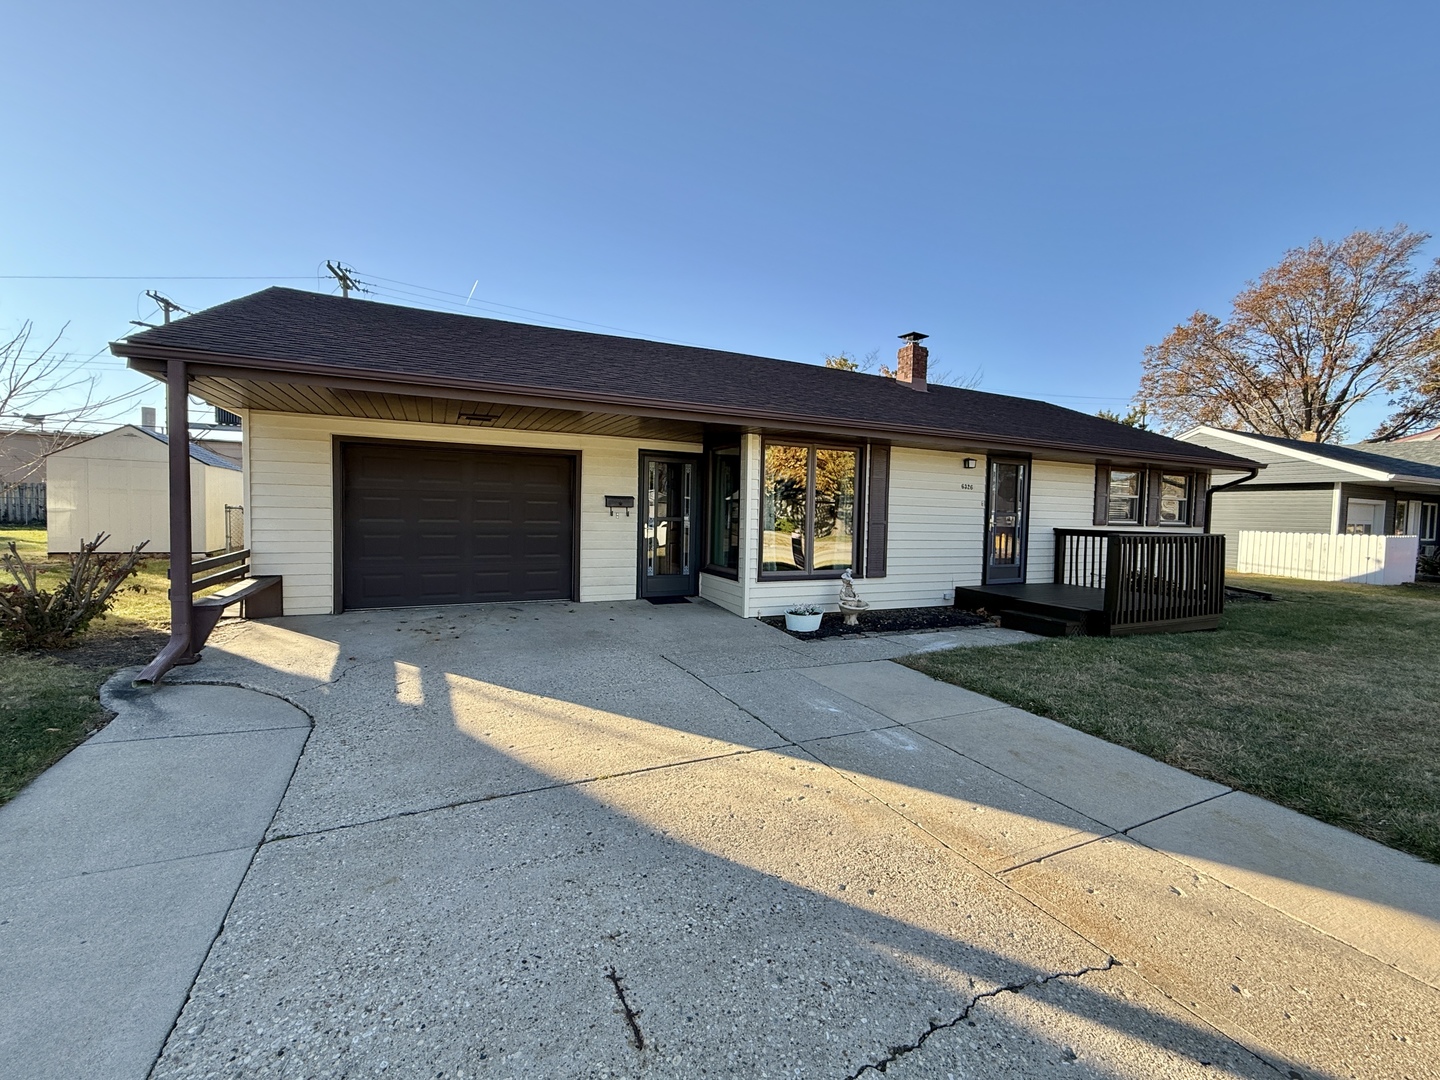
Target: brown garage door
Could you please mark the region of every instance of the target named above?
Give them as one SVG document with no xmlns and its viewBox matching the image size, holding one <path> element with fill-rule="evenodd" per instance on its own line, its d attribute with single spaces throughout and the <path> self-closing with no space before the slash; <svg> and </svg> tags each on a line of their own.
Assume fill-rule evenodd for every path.
<svg viewBox="0 0 1440 1080">
<path fill-rule="evenodd" d="M 574 461 L 565 456 L 361 443 L 342 444 L 342 596 L 344 608 L 355 608 L 559 599 L 573 599 Z"/>
</svg>

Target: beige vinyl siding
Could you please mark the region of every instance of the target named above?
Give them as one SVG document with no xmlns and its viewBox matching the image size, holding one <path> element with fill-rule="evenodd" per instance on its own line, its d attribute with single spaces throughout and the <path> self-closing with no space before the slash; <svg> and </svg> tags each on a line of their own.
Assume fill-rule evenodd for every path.
<svg viewBox="0 0 1440 1080">
<path fill-rule="evenodd" d="M 528 432 L 280 413 L 250 412 L 248 419 L 249 500 L 247 522 L 256 574 L 283 574 L 286 614 L 323 614 L 334 609 L 334 493 L 333 438 L 337 436 L 579 452 L 580 600 L 584 601 L 635 599 L 637 592 L 638 510 L 610 512 L 604 505 L 604 494 L 636 495 L 638 487 L 638 456 L 641 449 L 699 453 L 700 445 L 539 432 Z"/>
<path fill-rule="evenodd" d="M 1032 465 L 1030 503 L 1029 547 L 1026 570 L 1026 583 L 1052 582 L 1054 575 L 1054 528 L 1094 529 L 1095 484 L 1096 466 L 1092 464 L 1045 461 L 1035 461 Z"/>
<path fill-rule="evenodd" d="M 741 581 L 719 575 L 701 572 L 698 592 L 702 598 L 727 610 L 739 614 L 743 614 L 744 590 Z"/>
<path fill-rule="evenodd" d="M 1329 487 L 1281 490 L 1245 486 L 1215 494 L 1212 500 L 1210 531 L 1226 535 L 1226 568 L 1232 570 L 1236 567 L 1240 530 L 1292 533 L 1334 533 L 1335 488 Z"/>
</svg>

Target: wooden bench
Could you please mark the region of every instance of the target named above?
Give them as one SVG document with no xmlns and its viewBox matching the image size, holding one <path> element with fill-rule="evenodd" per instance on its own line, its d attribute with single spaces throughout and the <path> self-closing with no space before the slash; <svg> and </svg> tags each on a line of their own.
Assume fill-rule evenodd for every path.
<svg viewBox="0 0 1440 1080">
<path fill-rule="evenodd" d="M 283 615 L 283 578 L 279 576 L 251 576 L 250 549 L 241 549 L 193 561 L 191 565 L 192 580 L 191 595 L 227 581 L 233 584 L 211 595 L 192 601 L 191 655 L 198 654 L 226 609 L 237 603 L 241 604 L 241 617 L 246 619 L 279 617 Z"/>
</svg>

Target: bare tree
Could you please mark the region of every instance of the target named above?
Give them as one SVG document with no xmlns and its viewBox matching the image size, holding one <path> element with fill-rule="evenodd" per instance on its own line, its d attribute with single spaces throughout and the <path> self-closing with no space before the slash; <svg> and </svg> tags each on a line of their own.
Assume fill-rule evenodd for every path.
<svg viewBox="0 0 1440 1080">
<path fill-rule="evenodd" d="M 897 377 L 896 370 L 879 361 L 879 350 L 872 350 L 861 360 L 845 351 L 826 357 L 823 364 L 827 368 L 873 374 L 892 379 Z M 932 385 L 943 385 L 966 389 L 976 389 L 983 381 L 983 368 L 978 368 L 965 375 L 960 375 L 947 368 L 931 369 L 926 381 Z"/>
<path fill-rule="evenodd" d="M 1284 437 L 1329 440 L 1341 437 L 1345 415 L 1357 404 L 1375 395 L 1415 392 L 1440 359 L 1440 259 L 1426 269 L 1411 266 L 1429 236 L 1400 226 L 1386 231 L 1358 231 L 1333 244 L 1319 239 L 1292 251 L 1236 297 L 1226 321 L 1199 311 L 1145 353 L 1141 386 L 1135 402 L 1150 403 L 1163 429 L 1173 431 L 1204 422 Z"/>
<path fill-rule="evenodd" d="M 1437 355 L 1433 358 L 1422 376 L 1412 384 L 1404 388 L 1400 396 L 1389 401 L 1396 409 L 1375 432 L 1371 437 L 1378 440 L 1392 440 L 1440 425 L 1440 349 L 1436 349 Z"/>
<path fill-rule="evenodd" d="M 33 325 L 28 319 L 12 337 L 0 343 L 0 461 L 5 464 L 0 476 L 0 491 L 27 481 L 51 454 L 86 438 L 83 427 L 115 420 L 119 405 L 134 396 L 133 392 L 109 397 L 99 396 L 96 377 L 85 373 L 69 354 L 57 350 L 66 327 L 47 343 L 31 352 Z M 43 438 L 30 441 L 21 451 L 17 437 L 34 433 Z"/>
</svg>

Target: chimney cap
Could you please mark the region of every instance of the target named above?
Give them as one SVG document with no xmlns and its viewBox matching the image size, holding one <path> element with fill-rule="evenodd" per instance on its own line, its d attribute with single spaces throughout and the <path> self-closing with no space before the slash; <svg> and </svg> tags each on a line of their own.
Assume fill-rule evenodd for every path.
<svg viewBox="0 0 1440 1080">
<path fill-rule="evenodd" d="M 917 343 L 928 338 L 929 335 L 912 331 L 898 336 L 901 339 L 913 343 Z"/>
</svg>

